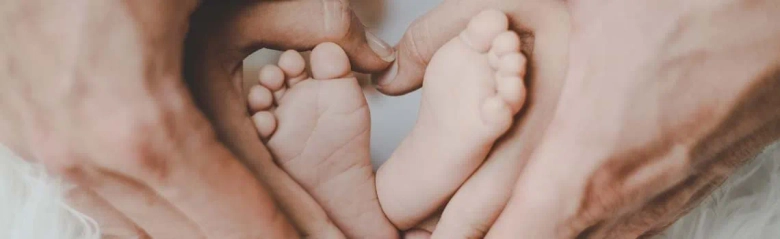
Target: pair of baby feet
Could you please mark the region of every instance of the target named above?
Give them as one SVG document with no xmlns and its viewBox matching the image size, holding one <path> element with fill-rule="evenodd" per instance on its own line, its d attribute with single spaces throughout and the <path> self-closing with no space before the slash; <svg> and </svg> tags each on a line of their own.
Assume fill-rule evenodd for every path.
<svg viewBox="0 0 780 239">
<path fill-rule="evenodd" d="M 425 74 L 422 101 L 418 120 L 412 131 L 386 163 L 379 169 L 375 179 L 370 160 L 370 116 L 366 100 L 356 78 L 352 76 L 349 60 L 343 50 L 334 43 L 323 43 L 312 51 L 310 59 L 311 77 L 306 71 L 305 59 L 296 51 L 284 52 L 277 65 L 264 66 L 260 71 L 259 83 L 250 90 L 248 103 L 258 133 L 269 148 L 278 164 L 311 194 L 323 207 L 333 221 L 350 238 L 379 238 L 390 230 L 410 228 L 440 208 L 482 163 L 493 144 L 512 125 L 513 117 L 522 107 L 525 96 L 523 81 L 526 58 L 519 52 L 520 42 L 516 34 L 508 30 L 508 20 L 502 12 L 486 11 L 474 17 L 464 31 L 441 48 L 432 58 Z"/>
</svg>

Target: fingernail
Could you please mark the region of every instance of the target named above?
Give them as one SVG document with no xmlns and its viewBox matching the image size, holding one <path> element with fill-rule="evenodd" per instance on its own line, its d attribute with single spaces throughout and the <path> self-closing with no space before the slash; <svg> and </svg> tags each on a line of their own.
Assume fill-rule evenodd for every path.
<svg viewBox="0 0 780 239">
<path fill-rule="evenodd" d="M 373 83 L 380 87 L 387 85 L 393 81 L 396 77 L 398 72 L 398 61 L 395 61 L 392 66 L 383 72 L 377 75 L 375 75 Z"/>
<path fill-rule="evenodd" d="M 340 26 L 345 20 L 345 8 L 344 10 L 345 5 L 340 1 L 322 1 L 324 5 L 324 26 L 326 32 L 332 32 L 338 29 L 333 29 Z"/>
<path fill-rule="evenodd" d="M 370 32 L 366 31 L 366 37 L 369 47 L 382 59 L 387 62 L 393 62 L 395 59 L 395 50 L 388 44 Z"/>
</svg>

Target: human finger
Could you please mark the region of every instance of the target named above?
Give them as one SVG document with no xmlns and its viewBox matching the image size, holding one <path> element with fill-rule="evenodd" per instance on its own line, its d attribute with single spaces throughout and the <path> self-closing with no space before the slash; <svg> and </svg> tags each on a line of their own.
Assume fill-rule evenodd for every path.
<svg viewBox="0 0 780 239">
<path fill-rule="evenodd" d="M 233 33 L 239 36 L 243 42 L 240 44 L 247 55 L 260 46 L 280 50 L 311 50 L 318 44 L 324 42 L 334 42 L 343 48 L 349 57 L 354 69 L 361 72 L 376 72 L 386 69 L 395 59 L 395 50 L 388 44 L 375 35 L 367 31 L 351 9 L 347 0 L 333 0 L 313 1 L 298 0 L 294 1 L 261 1 L 243 6 L 237 12 L 232 29 Z"/>
</svg>

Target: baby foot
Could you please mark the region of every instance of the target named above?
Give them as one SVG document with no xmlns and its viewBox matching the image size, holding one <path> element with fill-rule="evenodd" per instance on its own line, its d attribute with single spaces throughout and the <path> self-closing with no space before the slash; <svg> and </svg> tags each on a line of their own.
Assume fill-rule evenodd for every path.
<svg viewBox="0 0 780 239">
<path fill-rule="evenodd" d="M 350 63 L 342 48 L 332 43 L 322 43 L 311 52 L 311 69 L 313 78 L 307 76 L 304 58 L 296 51 L 285 52 L 279 60 L 278 66 L 270 65 L 261 69 L 259 78 L 260 84 L 250 90 L 248 101 L 256 127 L 262 139 L 266 142 L 277 163 L 310 193 L 323 207 L 330 217 L 344 232 L 348 238 L 397 238 L 396 230 L 383 214 L 376 196 L 375 181 L 370 159 L 369 143 L 370 129 L 370 116 L 366 100 L 356 78 L 351 75 Z"/>
<path fill-rule="evenodd" d="M 526 58 L 519 52 L 520 42 L 516 34 L 508 30 L 508 19 L 503 13 L 496 11 L 486 11 L 474 17 L 464 31 L 441 48 L 433 57 L 426 71 L 419 117 L 415 126 L 391 157 L 377 172 L 377 189 L 382 208 L 390 220 L 400 229 L 408 229 L 436 211 L 483 162 L 496 139 L 506 132 L 511 125 L 514 116 L 524 104 L 525 92 L 522 79 L 525 73 Z"/>
</svg>

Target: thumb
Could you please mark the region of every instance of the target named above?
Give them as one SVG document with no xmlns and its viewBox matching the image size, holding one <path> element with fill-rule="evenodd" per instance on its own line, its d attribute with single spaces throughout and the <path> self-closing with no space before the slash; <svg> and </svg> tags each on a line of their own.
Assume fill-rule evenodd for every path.
<svg viewBox="0 0 780 239">
<path fill-rule="evenodd" d="M 341 46 L 349 57 L 354 69 L 361 72 L 376 72 L 386 69 L 395 59 L 395 51 L 391 46 L 372 34 L 366 31 L 363 25 L 350 8 L 347 0 L 329 0 L 315 1 L 293 0 L 291 1 L 260 1 L 235 9 L 238 13 L 234 20 L 236 24 L 229 24 L 243 41 L 246 49 L 250 53 L 260 47 L 265 47 L 281 50 L 293 49 L 298 50 L 310 50 L 318 44 L 324 42 L 333 42 Z"/>
<path fill-rule="evenodd" d="M 381 73 L 373 75 L 374 82 L 380 92 L 390 95 L 402 95 L 417 89 L 421 86 L 425 69 L 433 55 L 439 48 L 465 28 L 470 18 L 478 13 L 484 8 L 479 1 L 447 1 L 417 20 L 410 26 L 397 46 L 397 58 L 393 66 Z M 465 5 L 476 5 L 474 6 L 463 6 Z"/>
</svg>

